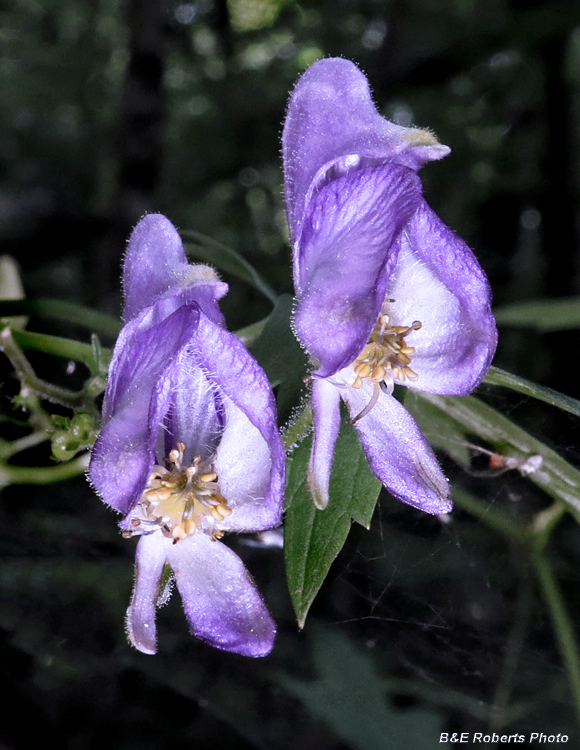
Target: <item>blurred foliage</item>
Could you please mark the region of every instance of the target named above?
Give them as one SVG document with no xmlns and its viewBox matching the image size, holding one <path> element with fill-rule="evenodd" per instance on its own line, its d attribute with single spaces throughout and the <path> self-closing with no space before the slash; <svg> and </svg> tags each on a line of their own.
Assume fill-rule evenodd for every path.
<svg viewBox="0 0 580 750">
<path fill-rule="evenodd" d="M 562 0 L 201 0 L 185 3 L 174 0 L 4 0 L 0 5 L 0 243 L 22 268 L 27 297 L 63 300 L 119 315 L 119 266 L 129 229 L 144 211 L 161 211 L 184 230 L 231 248 L 253 263 L 270 290 L 292 294 L 278 142 L 288 94 L 301 71 L 321 56 L 338 55 L 355 60 L 368 75 L 382 113 L 401 124 L 430 127 L 454 153 L 422 171 L 427 198 L 443 219 L 474 247 L 492 283 L 497 305 L 580 294 L 580 5 Z M 133 548 L 115 530 L 115 520 L 79 477 L 58 485 L 6 487 L 1 497 L 0 658 L 7 698 L 0 721 L 0 744 L 9 750 L 50 742 L 68 750 L 176 748 L 195 744 L 240 748 L 333 750 L 382 748 L 386 724 L 398 728 L 408 746 L 439 747 L 437 731 L 564 732 L 575 738 L 574 711 L 557 643 L 528 552 L 473 509 L 487 505 L 510 519 L 539 517 L 551 504 L 545 492 L 515 469 L 500 473 L 490 468 L 491 443 L 469 448 L 464 429 L 454 425 L 455 451 L 443 458 L 447 473 L 465 501 L 447 521 L 422 515 L 383 494 L 369 532 L 355 525 L 312 606 L 306 630 L 299 634 L 284 580 L 282 554 L 255 538 L 229 540 L 255 575 L 280 629 L 273 655 L 257 662 L 211 650 L 188 635 L 177 599 L 160 612 L 160 655 L 152 658 L 129 651 L 121 625 L 130 594 Z M 546 332 L 507 327 L 502 333 L 497 365 L 578 398 L 580 382 L 562 356 L 580 346 L 578 330 Z M 30 360 L 37 373 L 71 392 L 80 392 L 90 372 L 71 358 L 52 358 L 63 335 L 81 339 L 95 378 L 101 373 L 101 346 L 91 340 L 81 311 L 62 320 L 52 302 L 53 319 L 41 307 L 18 310 L 31 316 Z M 484 387 L 479 396 L 578 466 L 578 418 L 529 399 Z M 2 457 L 11 462 L 15 445 L 19 465 L 52 468 L 48 442 L 26 435 L 26 418 L 44 420 L 42 405 L 22 398 L 3 360 Z M 568 515 L 554 528 L 547 551 L 576 630 L 580 535 L 576 522 Z M 222 275 L 232 286 L 223 304 L 230 327 L 248 326 L 270 314 L 273 303 L 250 284 L 239 284 L 235 269 Z M 287 417 L 301 394 L 283 381 L 280 361 L 271 362 Z M 113 343 L 114 324 L 101 317 L 105 347 Z M 255 350 L 280 329 L 275 314 Z M 371 720 L 353 737 L 364 706 L 372 712 Z M 546 311 L 534 306 L 534 325 L 542 331 Z M 35 720 L 23 728 L 21 712 Z"/>
</svg>

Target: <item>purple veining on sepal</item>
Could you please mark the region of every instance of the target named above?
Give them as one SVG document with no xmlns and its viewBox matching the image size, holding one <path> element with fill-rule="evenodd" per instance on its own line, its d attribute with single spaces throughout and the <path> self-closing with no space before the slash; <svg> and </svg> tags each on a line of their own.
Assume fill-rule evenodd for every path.
<svg viewBox="0 0 580 750">
<path fill-rule="evenodd" d="M 192 632 L 204 641 L 219 648 L 251 656 L 263 656 L 272 649 L 276 627 L 240 558 L 219 540 L 226 531 L 263 531 L 281 522 L 285 471 L 284 450 L 276 419 L 275 401 L 266 376 L 238 339 L 222 327 L 223 317 L 216 302 L 228 289 L 208 266 L 188 266 L 177 232 L 164 216 L 147 215 L 133 231 L 124 265 L 125 324 L 113 353 L 103 407 L 104 425 L 91 457 L 88 477 L 105 502 L 125 515 L 120 524 L 125 536 L 142 535 L 137 549 L 135 587 L 126 619 L 130 641 L 146 654 L 156 652 L 155 612 L 164 565 L 171 565 Z"/>
<path fill-rule="evenodd" d="M 395 497 L 430 513 L 445 513 L 451 508 L 447 483 L 429 446 L 413 420 L 391 395 L 396 384 L 441 394 L 466 395 L 481 382 L 495 351 L 498 336 L 491 310 L 491 294 L 486 277 L 467 245 L 438 219 L 423 198 L 417 171 L 426 161 L 439 159 L 450 153 L 429 131 L 399 126 L 384 119 L 375 108 L 366 78 L 353 63 L 342 59 L 325 59 L 314 64 L 299 80 L 291 96 L 283 136 L 286 203 L 292 243 L 296 295 L 295 332 L 313 360 L 314 439 L 309 470 L 309 486 L 319 508 L 327 502 L 333 450 L 339 416 L 339 398 L 345 401 L 372 469 Z"/>
</svg>

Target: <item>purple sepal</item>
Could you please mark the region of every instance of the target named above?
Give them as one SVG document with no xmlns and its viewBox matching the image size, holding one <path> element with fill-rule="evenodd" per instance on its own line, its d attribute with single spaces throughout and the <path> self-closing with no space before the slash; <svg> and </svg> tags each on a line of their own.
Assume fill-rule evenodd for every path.
<svg viewBox="0 0 580 750">
<path fill-rule="evenodd" d="M 297 266 L 297 304 L 295 322 L 297 336 L 311 355 L 317 368 L 316 374 L 321 377 L 329 376 L 351 363 L 364 347 L 373 328 L 385 296 L 387 282 L 397 260 L 397 247 L 394 241 L 422 201 L 419 178 L 407 168 L 390 165 L 365 169 L 334 181 L 319 191 L 308 206 L 299 246 L 295 255 Z"/>
<path fill-rule="evenodd" d="M 266 656 L 272 650 L 276 628 L 251 578 L 239 557 L 221 542 L 212 542 L 206 534 L 196 534 L 176 544 L 159 534 L 154 533 L 139 539 L 136 556 L 135 584 L 126 620 L 127 632 L 131 643 L 139 650 L 148 654 L 156 654 L 156 621 L 155 614 L 160 592 L 160 583 L 165 563 L 171 566 L 191 631 L 196 637 L 217 648 L 254 657 Z"/>
<path fill-rule="evenodd" d="M 376 404 L 367 415 L 354 424 L 371 469 L 393 496 L 406 503 L 431 514 L 444 514 L 450 512 L 452 508 L 448 483 L 429 444 L 411 416 L 393 396 L 381 393 Z M 366 383 L 360 389 L 346 388 L 341 393 L 352 419 L 361 412 L 372 396 L 372 386 Z"/>
<path fill-rule="evenodd" d="M 112 362 L 103 408 L 105 423 L 93 449 L 89 470 L 90 481 L 105 503 L 122 513 L 128 513 L 142 493 L 155 460 L 155 449 L 159 427 L 169 409 L 173 390 L 173 380 L 176 375 L 175 362 L 179 353 L 189 342 L 199 320 L 199 310 L 185 305 L 154 326 L 140 330 L 141 316 L 127 324 L 120 335 Z"/>
<path fill-rule="evenodd" d="M 197 534 L 167 548 L 167 558 L 175 576 L 177 586 L 181 596 L 186 616 L 193 634 L 207 643 L 218 648 L 254 657 L 266 656 L 272 649 L 276 630 L 274 623 L 241 559 L 223 543 L 211 541 L 206 534 Z"/>
<path fill-rule="evenodd" d="M 145 308 L 156 302 L 169 290 L 174 295 L 180 291 L 194 293 L 184 296 L 182 303 L 195 301 L 209 318 L 217 317 L 216 322 L 223 324 L 223 318 L 215 302 L 227 293 L 228 285 L 220 281 L 214 271 L 205 265 L 188 265 L 181 239 L 173 224 L 162 214 L 150 214 L 143 217 L 132 232 L 125 255 L 123 272 L 124 312 L 123 317 L 126 324 Z"/>
<path fill-rule="evenodd" d="M 299 237 L 305 204 L 311 199 L 313 191 L 329 179 L 329 173 L 339 174 L 372 164 L 392 162 L 416 170 L 425 162 L 442 158 L 451 150 L 440 144 L 429 131 L 404 127 L 388 121 L 378 113 L 372 100 L 367 78 L 352 62 L 338 57 L 315 62 L 300 78 L 291 96 L 283 133 L 283 147 L 286 199 L 292 243 Z"/>
</svg>

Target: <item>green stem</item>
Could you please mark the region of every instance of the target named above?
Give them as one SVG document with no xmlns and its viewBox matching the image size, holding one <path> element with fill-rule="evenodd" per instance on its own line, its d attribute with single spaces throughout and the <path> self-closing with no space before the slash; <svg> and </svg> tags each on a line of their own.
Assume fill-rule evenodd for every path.
<svg viewBox="0 0 580 750">
<path fill-rule="evenodd" d="M 284 430 L 283 439 L 286 450 L 290 452 L 295 447 L 297 443 L 302 441 L 309 433 L 312 427 L 312 408 L 308 403 L 294 421 Z"/>
<path fill-rule="evenodd" d="M 86 453 L 69 462 L 53 466 L 45 467 L 30 467 L 14 466 L 3 463 L 0 463 L 0 487 L 11 485 L 32 484 L 37 484 L 42 485 L 65 480 L 85 473 L 89 462 L 89 454 Z"/>
<path fill-rule="evenodd" d="M 69 339 L 49 335 L 23 331 L 14 330 L 12 333 L 14 339 L 21 349 L 38 351 L 49 354 L 81 362 L 87 366 L 94 373 L 97 368 L 93 346 Z M 110 350 L 102 349 L 103 355 L 110 357 Z"/>
<path fill-rule="evenodd" d="M 481 520 L 500 534 L 516 544 L 523 545 L 529 548 L 533 543 L 533 536 L 529 531 L 503 513 L 484 503 L 465 491 L 455 488 L 452 493 L 453 499 L 457 505 Z"/>
<path fill-rule="evenodd" d="M 500 677 L 495 693 L 489 721 L 489 729 L 491 733 L 502 728 L 507 722 L 508 707 L 511 700 L 514 679 L 527 632 L 533 601 L 531 580 L 524 572 L 524 576 L 520 581 L 514 619 L 508 639 Z"/>
<path fill-rule="evenodd" d="M 6 327 L 0 334 L 0 348 L 6 355 L 14 368 L 17 377 L 21 383 L 23 390 L 27 389 L 36 393 L 39 397 L 72 409 L 83 407 L 96 412 L 94 404 L 87 404 L 87 399 L 84 391 L 76 392 L 52 384 L 38 377 L 20 349 L 10 328 Z"/>
<path fill-rule="evenodd" d="M 0 460 L 6 460 L 19 453 L 31 447 L 33 447 L 49 439 L 49 435 L 43 431 L 41 432 L 34 432 L 19 439 L 14 441 L 8 441 L 2 440 L 0 443 Z"/>
<path fill-rule="evenodd" d="M 118 336 L 121 328 L 120 322 L 115 318 L 79 305 L 66 301 L 51 299 L 37 299 L 35 300 L 0 300 L 0 317 L 7 317 L 31 314 L 51 317 L 85 326 L 91 330 L 106 335 L 114 337 Z"/>
<path fill-rule="evenodd" d="M 580 720 L 580 654 L 578 650 L 572 625 L 562 594 L 555 577 L 550 562 L 544 553 L 540 551 L 534 551 L 531 556 L 532 561 L 541 586 L 543 595 L 549 610 L 560 651 L 570 683 L 574 699 L 577 715 Z"/>
<path fill-rule="evenodd" d="M 577 646 L 571 620 L 551 565 L 543 550 L 549 532 L 561 516 L 559 506 L 553 506 L 537 515 L 529 528 L 523 528 L 501 512 L 491 508 L 481 501 L 467 493 L 456 489 L 453 494 L 454 499 L 458 505 L 513 542 L 523 545 L 529 554 L 541 587 L 544 598 L 549 610 L 556 638 L 569 680 L 578 717 L 580 720 L 580 653 Z"/>
</svg>

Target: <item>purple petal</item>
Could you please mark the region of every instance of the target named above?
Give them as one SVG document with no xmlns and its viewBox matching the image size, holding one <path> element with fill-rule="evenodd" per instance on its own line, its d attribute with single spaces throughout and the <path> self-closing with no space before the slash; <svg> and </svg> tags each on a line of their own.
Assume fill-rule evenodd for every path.
<svg viewBox="0 0 580 750">
<path fill-rule="evenodd" d="M 124 320 L 129 321 L 145 307 L 152 304 L 159 296 L 170 288 L 178 285 L 180 276 L 187 264 L 180 236 L 173 225 L 165 216 L 158 214 L 150 214 L 142 218 L 135 228 L 130 238 L 124 262 L 123 285 L 125 299 Z"/>
<path fill-rule="evenodd" d="M 160 532 L 140 537 L 136 552 L 135 575 L 134 587 L 130 605 L 127 611 L 126 624 L 127 634 L 130 641 L 139 651 L 148 654 L 156 654 L 156 633 L 155 614 L 159 594 L 161 577 L 167 556 L 167 552 L 173 541 L 165 538 Z"/>
<path fill-rule="evenodd" d="M 391 162 L 417 169 L 427 161 L 444 157 L 449 153 L 449 149 L 439 144 L 434 136 L 427 131 L 400 126 L 388 121 L 379 114 L 372 100 L 368 83 L 363 73 L 350 61 L 337 58 L 320 60 L 310 67 L 300 79 L 290 99 L 283 135 L 283 147 L 286 197 L 292 242 L 299 237 L 304 207 L 308 200 L 307 194 L 328 178 L 327 173 L 338 165 L 339 171 L 356 167 L 370 158 L 375 164 Z M 345 162 L 341 157 L 353 157 Z"/>
<path fill-rule="evenodd" d="M 497 333 L 494 319 L 491 312 L 491 294 L 488 282 L 474 255 L 461 238 L 447 228 L 424 202 L 406 228 L 401 240 L 401 248 L 397 265 L 388 285 L 388 296 L 395 300 L 390 309 L 392 325 L 409 325 L 415 320 L 421 321 L 422 328 L 408 335 L 407 344 L 417 349 L 410 364 L 419 376 L 418 381 L 406 383 L 411 387 L 440 394 L 461 395 L 469 393 L 479 384 L 490 364 L 496 348 Z"/>
<path fill-rule="evenodd" d="M 187 261 L 180 236 L 171 222 L 162 214 L 150 214 L 142 218 L 131 235 L 125 257 L 123 275 L 123 288 L 125 300 L 124 321 L 128 322 L 146 307 L 151 305 L 168 292 L 174 297 L 183 292 L 182 304 L 197 303 L 206 315 L 219 324 L 223 326 L 223 317 L 215 302 L 227 293 L 228 285 L 220 281 L 213 269 L 204 265 L 189 265 Z"/>
<path fill-rule="evenodd" d="M 334 449 L 340 429 L 340 392 L 338 388 L 324 379 L 314 379 L 312 387 L 312 403 L 314 431 L 311 455 L 308 470 L 308 486 L 316 507 L 322 510 L 328 505 L 329 497 L 329 488 L 333 459 Z"/>
<path fill-rule="evenodd" d="M 298 276 L 297 286 L 298 304 L 295 317 L 296 334 L 318 365 L 317 374 L 321 377 L 329 376 L 351 363 L 363 349 L 374 326 L 385 296 L 387 279 L 394 267 L 398 248 L 393 243 L 422 200 L 419 178 L 408 168 L 390 165 L 364 169 L 331 182 L 320 191 L 309 204 L 299 250 L 296 255 Z"/>
<path fill-rule="evenodd" d="M 448 513 L 452 508 L 448 484 L 440 468 L 433 451 L 411 416 L 395 398 L 381 392 L 377 402 L 368 414 L 354 423 L 371 469 L 394 497 L 421 510 L 434 514 Z M 373 386 L 365 382 L 360 389 L 346 388 L 340 391 L 352 418 L 359 414 L 372 398 Z"/>
<path fill-rule="evenodd" d="M 222 446 L 218 446 L 218 458 L 220 462 L 220 482 L 229 487 L 231 505 L 241 505 L 253 498 L 246 497 L 247 486 L 242 474 L 246 471 L 256 472 L 258 480 L 253 499 L 258 501 L 253 507 L 251 529 L 267 529 L 280 523 L 285 482 L 285 452 L 277 424 L 275 403 L 271 388 L 266 375 L 236 336 L 218 327 L 201 315 L 196 346 L 196 353 L 207 377 L 218 389 L 242 414 L 235 416 L 235 412 L 226 407 L 226 422 L 224 427 L 223 450 L 233 458 L 233 441 L 238 439 L 245 448 L 236 463 L 226 462 L 220 454 Z M 258 435 L 249 428 L 253 425 Z M 245 523 L 240 513 L 240 524 Z"/>
<path fill-rule="evenodd" d="M 117 344 L 111 366 L 104 406 L 105 424 L 93 450 L 89 471 L 90 481 L 106 503 L 120 512 L 127 513 L 143 491 L 148 475 L 155 460 L 155 447 L 159 427 L 170 405 L 175 378 L 177 358 L 181 349 L 188 344 L 199 318 L 198 309 L 190 307 L 181 307 L 163 321 L 145 330 L 135 332 L 135 326 L 142 318 L 137 318 L 125 327 Z M 130 345 L 124 347 L 125 339 L 130 340 Z"/>
<path fill-rule="evenodd" d="M 169 547 L 167 556 L 174 573 L 186 615 L 193 634 L 209 644 L 221 649 L 255 657 L 267 655 L 271 651 L 275 635 L 275 626 L 251 578 L 239 557 L 221 542 L 212 542 L 206 534 L 198 533 Z"/>
</svg>

